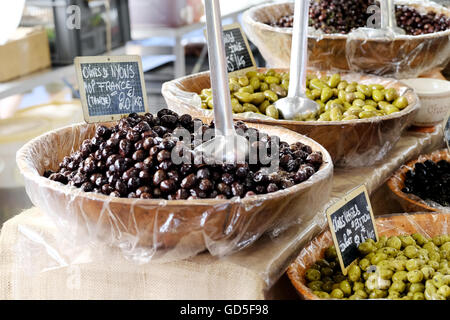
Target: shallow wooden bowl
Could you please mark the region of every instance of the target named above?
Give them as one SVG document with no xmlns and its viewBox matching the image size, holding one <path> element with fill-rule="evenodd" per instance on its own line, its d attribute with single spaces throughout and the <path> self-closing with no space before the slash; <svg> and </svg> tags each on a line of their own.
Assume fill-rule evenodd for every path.
<svg viewBox="0 0 450 320">
<path fill-rule="evenodd" d="M 418 214 L 390 215 L 376 218 L 376 225 L 379 236 L 389 236 L 405 234 L 412 234 L 417 232 L 425 235 L 431 237 L 438 235 L 449 234 L 450 214 L 438 213 L 419 213 Z M 302 250 L 294 262 L 288 267 L 287 274 L 291 282 L 297 291 L 301 298 L 308 300 L 320 300 L 306 285 L 305 273 L 316 261 L 324 257 L 326 249 L 333 244 L 333 242 L 330 231 L 326 230 L 314 239 L 306 246 Z"/>
<path fill-rule="evenodd" d="M 316 213 L 311 208 L 326 200 L 326 194 L 321 193 L 332 180 L 333 165 L 329 153 L 315 141 L 287 129 L 255 124 L 248 125 L 271 135 L 281 136 L 283 140 L 289 143 L 302 142 L 311 146 L 312 150 L 322 152 L 324 161 L 319 171 L 308 180 L 288 189 L 265 195 L 252 196 L 239 200 L 172 200 L 115 198 L 95 193 L 88 193 L 42 177 L 45 170 L 56 170 L 63 157 L 78 149 L 84 139 L 93 137 L 96 128 L 95 124 L 80 124 L 47 133 L 27 143 L 17 154 L 17 164 L 25 180 L 27 192 L 33 203 L 59 222 L 74 230 L 80 230 L 110 243 L 126 244 L 138 247 L 150 247 L 163 250 L 175 247 L 199 252 L 207 248 L 212 250 L 215 246 L 221 250 L 235 249 L 250 244 L 265 232 L 276 226 L 282 221 L 297 221 L 300 217 L 307 220 Z"/>
<path fill-rule="evenodd" d="M 341 73 L 342 78 L 351 81 L 356 81 L 367 84 L 372 83 L 379 83 L 389 87 L 393 87 L 400 91 L 405 91 L 404 95 L 408 100 L 409 106 L 400 112 L 381 117 L 344 121 L 319 122 L 313 121 L 297 121 L 251 118 L 235 114 L 234 118 L 250 123 L 255 123 L 273 126 L 282 126 L 289 129 L 307 136 L 318 142 L 327 149 L 333 159 L 335 166 L 342 167 L 357 167 L 371 165 L 382 158 L 396 143 L 400 137 L 403 130 L 410 125 L 419 109 L 419 99 L 412 89 L 397 80 L 368 75 L 352 73 Z M 203 72 L 164 83 L 162 89 L 162 93 L 169 108 L 179 113 L 188 113 L 195 117 L 213 117 L 213 111 L 200 108 L 200 98 L 195 95 L 200 93 L 202 89 L 210 88 L 210 79 L 209 72 Z M 317 75 L 332 74 L 332 72 L 318 72 Z M 280 72 L 287 71 L 289 69 L 274 69 Z M 263 73 L 266 68 L 259 68 Z"/>
<path fill-rule="evenodd" d="M 405 212 L 436 212 L 441 211 L 437 208 L 434 208 L 430 206 L 417 196 L 401 192 L 404 187 L 405 176 L 407 171 L 414 169 L 414 165 L 419 162 L 423 162 L 427 160 L 431 160 L 435 162 L 441 160 L 445 160 L 450 161 L 450 154 L 448 150 L 440 150 L 427 155 L 422 155 L 417 159 L 411 161 L 404 165 L 395 172 L 390 178 L 387 183 L 389 188 L 393 194 L 395 199 L 400 203 Z"/>
<path fill-rule="evenodd" d="M 413 78 L 438 67 L 445 67 L 445 61 L 449 62 L 450 50 L 450 29 L 445 31 L 421 36 L 399 36 L 393 41 L 356 38 L 351 42 L 352 66 L 348 62 L 348 35 L 336 34 L 309 35 L 308 44 L 308 66 L 324 70 L 351 70 L 357 72 L 381 75 L 397 75 L 396 78 Z M 293 13 L 293 3 L 279 3 L 277 4 L 267 4 L 248 9 L 243 15 L 243 27 L 249 38 L 258 48 L 269 66 L 273 67 L 288 68 L 290 64 L 290 57 L 292 37 L 292 29 L 275 27 L 265 24 L 268 22 L 277 20 L 281 17 Z M 424 6 L 418 3 L 411 3 L 407 5 L 422 9 L 443 13 L 450 17 L 450 10 L 444 7 L 436 5 L 436 7 Z"/>
</svg>

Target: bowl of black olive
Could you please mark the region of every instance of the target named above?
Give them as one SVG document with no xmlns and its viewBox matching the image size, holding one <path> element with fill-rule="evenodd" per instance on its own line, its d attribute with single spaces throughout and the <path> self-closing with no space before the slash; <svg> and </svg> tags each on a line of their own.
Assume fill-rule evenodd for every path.
<svg viewBox="0 0 450 320">
<path fill-rule="evenodd" d="M 313 219 L 319 205 L 327 201 L 331 184 L 333 165 L 329 154 L 319 143 L 285 128 L 235 122 L 236 131 L 247 138 L 258 157 L 243 163 L 219 163 L 211 162 L 192 148 L 195 141 L 207 141 L 206 132 L 214 128 L 214 123 L 205 119 L 193 118 L 187 114 L 181 115 L 164 108 L 156 114 L 131 114 L 116 122 L 75 125 L 50 132 L 29 142 L 17 153 L 17 163 L 26 182 L 27 192 L 33 203 L 45 212 L 66 224 L 84 228 L 88 234 L 117 243 L 126 238 L 134 239 L 133 245 L 160 249 L 198 247 L 200 253 L 205 247 L 240 248 L 253 243 L 258 237 L 284 223 Z M 263 162 L 262 151 L 276 158 L 276 162 Z"/>
<path fill-rule="evenodd" d="M 450 50 L 450 9 L 432 2 L 396 0 L 396 17 L 398 26 L 405 30 L 406 35 L 396 35 L 394 39 L 369 37 L 363 33 L 354 32 L 359 28 L 368 27 L 369 20 L 374 22 L 375 12 L 370 10 L 371 6 L 378 5 L 376 0 L 310 0 L 309 22 L 310 30 L 308 37 L 308 66 L 322 70 L 330 70 L 349 71 L 391 76 L 399 79 L 419 76 L 437 68 L 441 68 L 449 62 Z M 288 69 L 290 62 L 294 2 L 264 4 L 247 10 L 243 16 L 243 27 L 250 40 L 256 45 L 269 66 Z"/>
<path fill-rule="evenodd" d="M 450 156 L 449 152 L 446 148 L 445 150 L 439 150 L 431 154 L 425 155 L 421 155 L 418 159 L 411 161 L 404 165 L 389 179 L 387 183 L 394 196 L 402 206 L 405 212 L 433 212 L 446 211 L 450 210 Z"/>
</svg>

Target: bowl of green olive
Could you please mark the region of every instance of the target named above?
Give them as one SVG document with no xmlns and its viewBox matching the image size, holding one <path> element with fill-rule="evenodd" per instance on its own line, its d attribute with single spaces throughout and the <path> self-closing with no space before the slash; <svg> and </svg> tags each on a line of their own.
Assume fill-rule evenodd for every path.
<svg viewBox="0 0 450 320">
<path fill-rule="evenodd" d="M 370 239 L 360 244 L 358 248 L 359 256 L 344 275 L 341 271 L 337 255 L 330 232 L 326 230 L 308 244 L 289 267 L 287 273 L 292 283 L 301 297 L 308 300 L 327 299 L 345 299 L 349 300 L 370 299 L 415 300 L 450 300 L 450 236 L 448 228 L 450 221 L 450 214 L 438 213 L 417 213 L 419 214 L 382 216 L 376 219 L 377 228 L 379 236 L 378 241 Z"/>
<path fill-rule="evenodd" d="M 320 111 L 305 118 L 299 118 L 292 120 L 284 120 L 272 103 L 288 95 L 289 83 L 289 69 L 269 69 L 261 68 L 257 70 L 229 78 L 230 93 L 234 116 L 236 120 L 284 127 L 305 135 L 322 144 L 330 153 L 336 166 L 343 167 L 357 167 L 370 165 L 382 159 L 398 140 L 403 130 L 410 125 L 419 109 L 419 100 L 413 89 L 395 79 L 352 73 L 308 72 L 306 95 L 320 105 Z M 213 103 L 209 72 L 204 72 L 177 79 L 163 84 L 162 93 L 169 108 L 180 113 L 188 113 L 195 117 L 213 117 Z"/>
</svg>

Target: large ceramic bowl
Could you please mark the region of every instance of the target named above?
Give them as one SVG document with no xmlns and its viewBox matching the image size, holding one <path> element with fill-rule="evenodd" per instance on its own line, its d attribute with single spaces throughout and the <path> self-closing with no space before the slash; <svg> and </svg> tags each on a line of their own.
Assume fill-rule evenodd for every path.
<svg viewBox="0 0 450 320">
<path fill-rule="evenodd" d="M 449 233 L 450 214 L 438 213 L 419 213 L 421 214 L 403 215 L 396 215 L 377 217 L 376 222 L 377 231 L 379 236 L 390 236 L 406 234 L 412 234 L 417 232 L 429 237 Z M 324 257 L 325 251 L 333 242 L 330 231 L 327 230 L 315 238 L 303 248 L 299 255 L 292 264 L 288 267 L 287 274 L 291 282 L 297 291 L 300 297 L 307 300 L 317 300 L 319 299 L 306 285 L 305 273 L 316 261 Z"/>
<path fill-rule="evenodd" d="M 324 70 L 341 70 L 394 76 L 399 79 L 416 77 L 438 67 L 444 68 L 450 60 L 450 30 L 419 36 L 397 36 L 394 41 L 387 39 L 370 39 L 357 35 L 351 37 L 352 41 L 348 42 L 348 35 L 336 34 L 310 33 L 308 41 L 308 66 Z M 256 45 L 270 67 L 289 68 L 292 37 L 292 28 L 285 28 L 273 27 L 265 23 L 278 20 L 280 17 L 293 14 L 293 2 L 266 4 L 247 10 L 243 16 L 243 27 L 250 40 Z M 450 10 L 442 6 L 418 1 L 408 1 L 408 5 L 423 10 L 443 13 L 450 17 Z M 400 4 L 406 4 L 406 1 L 395 1 Z"/>
<path fill-rule="evenodd" d="M 419 162 L 424 162 L 427 160 L 431 160 L 435 162 L 442 160 L 450 161 L 450 151 L 446 150 L 440 150 L 426 155 L 422 155 L 418 158 L 407 163 L 400 168 L 391 176 L 387 182 L 387 184 L 394 197 L 400 204 L 405 212 L 433 212 L 442 211 L 442 208 L 434 206 L 415 195 L 403 193 L 406 172 L 414 168 L 415 164 Z"/>
<path fill-rule="evenodd" d="M 207 248 L 216 254 L 223 254 L 249 245 L 265 232 L 271 230 L 284 222 L 289 223 L 303 219 L 311 219 L 328 198 L 328 192 L 332 177 L 333 165 L 329 153 L 315 141 L 287 129 L 256 124 L 248 125 L 271 135 L 281 136 L 283 140 L 289 143 L 302 142 L 311 146 L 312 150 L 322 152 L 324 161 L 318 172 L 305 182 L 271 194 L 253 196 L 242 199 L 220 200 L 176 200 L 115 198 L 100 194 L 84 192 L 78 189 L 42 177 L 45 170 L 56 170 L 63 157 L 78 149 L 84 139 L 93 137 L 96 128 L 95 124 L 80 124 L 47 133 L 27 143 L 17 154 L 17 161 L 20 171 L 25 178 L 26 190 L 33 203 L 54 219 L 69 232 L 76 231 L 80 234 L 85 233 L 87 239 L 100 239 L 110 244 L 135 248 L 151 248 L 158 250 L 175 248 L 181 256 L 186 252 L 199 252 Z"/>
<path fill-rule="evenodd" d="M 255 114 L 251 114 L 245 117 L 235 113 L 234 118 L 247 122 L 275 126 L 282 126 L 307 136 L 318 142 L 328 150 L 332 157 L 335 165 L 341 167 L 357 167 L 370 165 L 382 159 L 387 152 L 395 145 L 404 129 L 411 124 L 419 107 L 419 100 L 413 90 L 397 80 L 368 75 L 364 75 L 352 73 L 341 73 L 343 79 L 350 81 L 356 81 L 366 84 L 379 83 L 389 87 L 394 87 L 408 99 L 409 106 L 400 112 L 381 117 L 346 121 L 335 121 L 325 122 L 277 120 L 266 117 L 262 118 Z M 211 88 L 209 71 L 177 79 L 163 84 L 162 93 L 169 108 L 179 113 L 188 113 L 193 116 L 213 118 L 212 110 L 205 110 L 200 107 L 201 102 L 198 96 L 202 89 Z M 259 71 L 264 72 L 266 69 L 260 67 Z M 275 69 L 281 72 L 288 69 Z"/>
</svg>

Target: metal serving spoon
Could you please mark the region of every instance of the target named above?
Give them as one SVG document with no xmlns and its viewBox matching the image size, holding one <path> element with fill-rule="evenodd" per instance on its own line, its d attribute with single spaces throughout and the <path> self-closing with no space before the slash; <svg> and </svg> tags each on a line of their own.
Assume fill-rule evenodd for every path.
<svg viewBox="0 0 450 320">
<path fill-rule="evenodd" d="M 307 51 L 309 11 L 309 1 L 301 0 L 296 0 L 294 12 L 294 23 L 292 37 L 292 43 L 290 67 L 290 79 L 288 96 L 275 102 L 274 105 L 278 110 L 283 118 L 287 120 L 291 120 L 299 116 L 306 116 L 319 111 L 319 105 L 314 101 L 307 98 L 305 94 L 306 86 Z"/>
<path fill-rule="evenodd" d="M 215 138 L 204 143 L 195 148 L 195 151 L 201 151 L 205 155 L 210 157 L 218 163 L 244 163 L 249 152 L 248 140 L 244 137 L 237 134 L 234 128 L 233 121 L 232 109 L 228 78 L 226 57 L 223 38 L 219 0 L 205 0 L 205 10 L 207 33 L 207 40 L 209 56 L 210 74 L 212 91 L 214 106 Z"/>
</svg>

